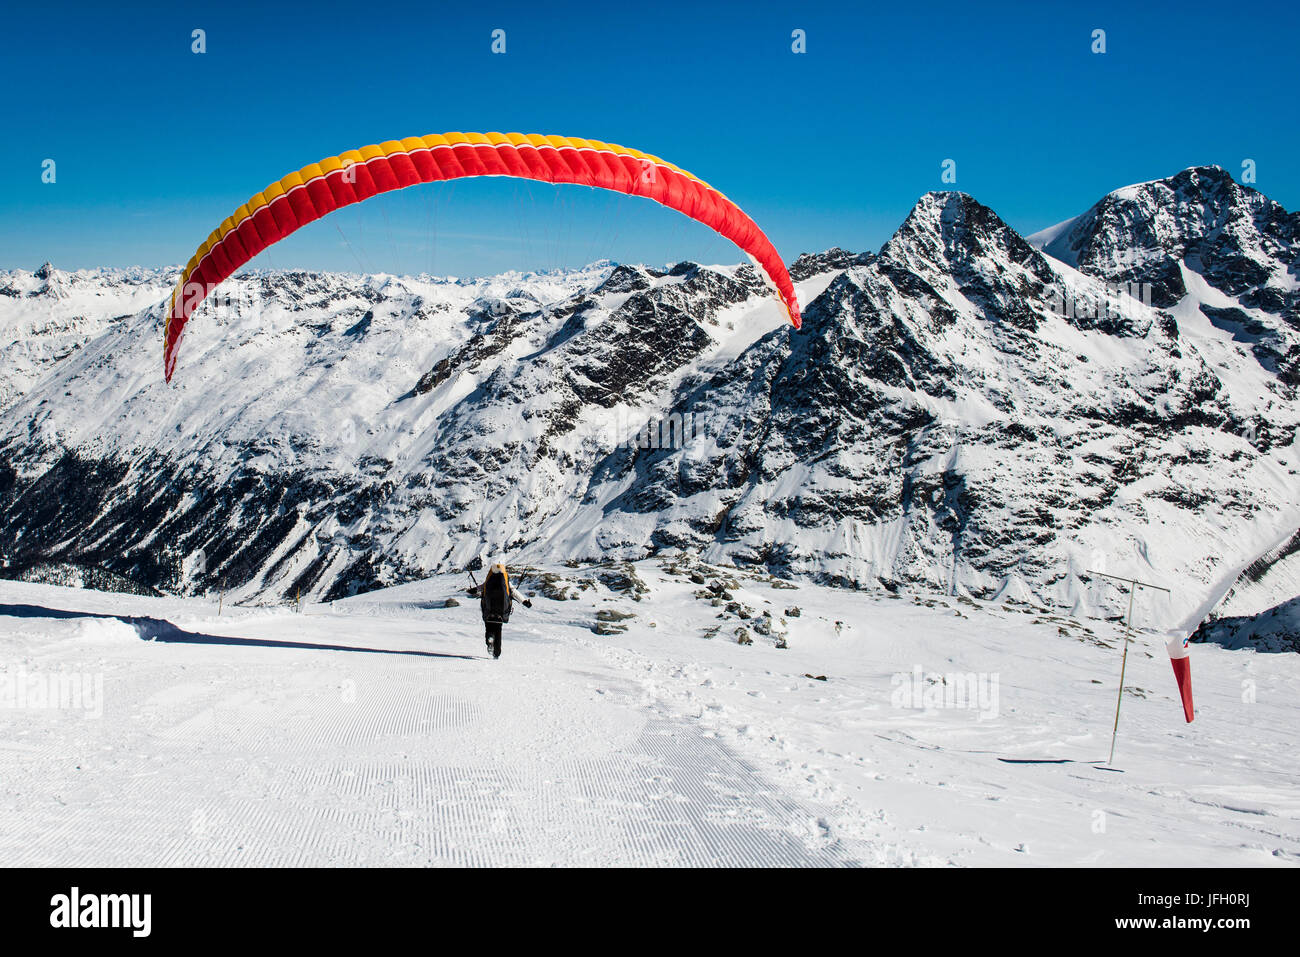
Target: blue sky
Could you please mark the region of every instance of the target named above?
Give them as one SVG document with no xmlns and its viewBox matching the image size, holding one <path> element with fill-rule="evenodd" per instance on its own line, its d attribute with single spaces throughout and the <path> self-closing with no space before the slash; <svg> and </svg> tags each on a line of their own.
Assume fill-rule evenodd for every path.
<svg viewBox="0 0 1300 957">
<path fill-rule="evenodd" d="M 1259 188 L 1291 210 L 1300 209 L 1300 126 L 1295 105 L 1295 46 L 1300 20 L 1294 3 L 1048 4 L 905 3 L 881 10 L 859 3 L 532 3 L 350 2 L 263 6 L 234 3 L 10 4 L 0 36 L 0 267 L 182 264 L 208 232 L 248 196 L 293 169 L 366 143 L 448 130 L 550 132 L 604 139 L 656 153 L 710 181 L 750 213 L 789 261 L 804 250 L 879 248 L 925 190 L 940 189 L 943 160 L 956 160 L 957 188 L 969 192 L 1025 234 L 1077 214 L 1112 188 L 1213 162 L 1240 176 L 1243 159 L 1255 159 Z M 702 226 L 647 201 L 573 187 L 490 179 L 417 187 L 327 216 L 259 257 L 255 266 L 465 274 L 576 265 L 592 260 L 735 262 L 741 254 Z M 506 55 L 489 51 L 494 28 L 506 29 Z M 807 54 L 791 53 L 791 31 L 806 30 Z M 194 28 L 206 30 L 207 53 L 190 52 Z M 1106 30 L 1107 53 L 1090 52 L 1095 28 Z M 55 159 L 57 182 L 41 183 L 43 160 Z"/>
</svg>

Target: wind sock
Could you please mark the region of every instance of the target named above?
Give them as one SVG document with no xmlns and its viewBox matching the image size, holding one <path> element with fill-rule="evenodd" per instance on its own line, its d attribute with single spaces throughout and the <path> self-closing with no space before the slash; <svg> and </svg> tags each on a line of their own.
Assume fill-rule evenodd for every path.
<svg viewBox="0 0 1300 957">
<path fill-rule="evenodd" d="M 1166 646 L 1170 656 L 1180 695 L 1186 720 L 1190 724 L 1194 719 L 1194 714 L 1190 670 L 1190 660 L 1187 646 L 1189 638 L 1173 638 Z"/>
</svg>

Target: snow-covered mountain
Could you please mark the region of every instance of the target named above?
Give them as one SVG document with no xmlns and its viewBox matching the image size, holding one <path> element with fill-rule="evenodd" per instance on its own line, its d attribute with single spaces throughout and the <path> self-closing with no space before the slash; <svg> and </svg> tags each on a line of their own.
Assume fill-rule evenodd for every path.
<svg viewBox="0 0 1300 957">
<path fill-rule="evenodd" d="M 172 387 L 162 384 L 159 322 L 175 271 L 0 273 L 0 323 L 7 332 L 0 386 L 0 547 L 12 571 L 89 567 L 161 589 L 193 593 L 225 587 L 246 598 L 337 597 L 464 566 L 486 549 L 536 563 L 678 551 L 854 587 L 909 586 L 1052 601 L 1082 613 L 1114 610 L 1113 596 L 1086 571 L 1125 573 L 1175 589 L 1146 610 L 1165 625 L 1196 624 L 1247 569 L 1280 549 L 1300 528 L 1295 437 L 1300 414 L 1299 218 L 1213 167 L 1111 193 L 1079 218 L 1026 240 L 967 194 L 927 193 L 879 253 L 802 255 L 791 268 L 806 313 L 803 332 L 792 331 L 752 268 L 682 264 L 666 270 L 602 263 L 580 271 L 459 280 L 262 272 L 231 279 L 191 324 Z M 1270 577 L 1270 594 L 1300 595 L 1296 564 L 1282 563 Z"/>
</svg>

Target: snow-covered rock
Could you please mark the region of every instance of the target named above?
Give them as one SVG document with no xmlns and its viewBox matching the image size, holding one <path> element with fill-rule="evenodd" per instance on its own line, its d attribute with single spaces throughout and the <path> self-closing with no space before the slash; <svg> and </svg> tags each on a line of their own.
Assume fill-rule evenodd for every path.
<svg viewBox="0 0 1300 957">
<path fill-rule="evenodd" d="M 1254 615 L 1248 616 L 1222 616 L 1207 620 L 1198 629 L 1192 640 L 1198 642 L 1212 642 L 1233 650 L 1245 648 L 1263 652 L 1300 652 L 1300 596 Z"/>
</svg>

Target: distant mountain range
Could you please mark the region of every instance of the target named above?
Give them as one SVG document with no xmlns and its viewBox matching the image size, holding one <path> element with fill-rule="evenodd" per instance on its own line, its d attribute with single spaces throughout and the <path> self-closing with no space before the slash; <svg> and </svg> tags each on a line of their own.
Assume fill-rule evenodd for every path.
<svg viewBox="0 0 1300 957">
<path fill-rule="evenodd" d="M 1300 595 L 1299 539 L 1300 218 L 1213 166 L 1111 192 L 1078 218 L 1025 238 L 966 193 L 927 193 L 880 252 L 803 254 L 791 265 L 806 319 L 796 333 L 752 267 L 684 264 L 665 270 L 603 262 L 577 271 L 457 280 L 260 271 L 231 279 L 192 322 L 173 386 L 162 383 L 159 322 L 177 270 L 0 272 L 0 323 L 6 331 L 0 380 L 0 546 L 10 574 L 190 593 L 224 589 L 247 600 L 329 599 L 466 565 L 485 551 L 519 561 L 629 559 L 672 550 L 846 586 L 937 590 L 1058 605 L 1080 614 L 1114 613 L 1116 593 L 1086 572 L 1109 571 L 1173 588 L 1172 598 L 1144 594 L 1146 624 L 1193 627 L 1228 594 L 1231 613 L 1253 615 Z"/>
</svg>

